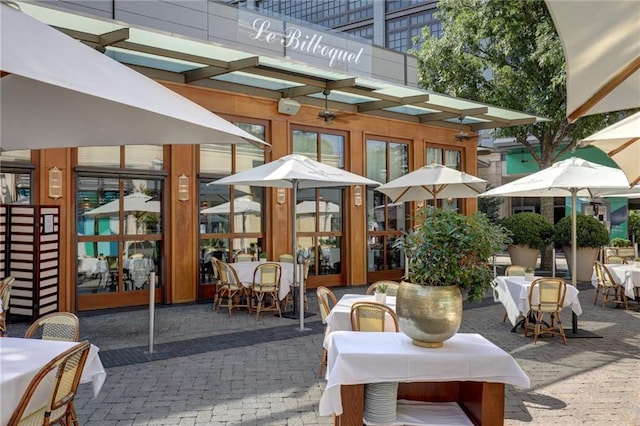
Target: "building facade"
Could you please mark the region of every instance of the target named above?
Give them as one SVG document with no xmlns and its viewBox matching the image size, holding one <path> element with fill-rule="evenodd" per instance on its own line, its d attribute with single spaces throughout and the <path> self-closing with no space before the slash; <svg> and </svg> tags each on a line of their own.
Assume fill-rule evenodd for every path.
<svg viewBox="0 0 640 426">
<path fill-rule="evenodd" d="M 211 257 L 232 261 L 237 253 L 266 254 L 271 260 L 291 251 L 292 208 L 296 208 L 297 247 L 312 259 L 308 286 L 362 285 L 380 279 L 400 279 L 405 259 L 393 243 L 410 225 L 416 203 L 395 204 L 371 188 L 348 187 L 299 190 L 297 207 L 290 205 L 290 191 L 250 186 L 220 187 L 210 182 L 296 152 L 384 183 L 434 161 L 473 174 L 477 174 L 476 131 L 537 118 L 525 114 L 417 90 L 416 58 L 349 37 L 323 32 L 235 6 L 213 1 L 133 2 L 116 0 L 112 2 L 19 2 L 23 11 L 103 52 L 114 59 L 142 73 L 271 144 L 269 151 L 248 145 L 189 145 L 88 147 L 4 152 L 0 157 L 2 202 L 60 206 L 60 272 L 59 309 L 77 311 L 144 304 L 148 301 L 151 271 L 158 277 L 155 300 L 165 303 L 181 303 L 212 298 L 215 288 Z M 50 198 L 50 169 L 61 169 L 61 198 Z M 476 209 L 476 200 L 441 200 L 443 204 L 469 213 Z M 469 137 L 456 137 L 462 129 Z"/>
</svg>

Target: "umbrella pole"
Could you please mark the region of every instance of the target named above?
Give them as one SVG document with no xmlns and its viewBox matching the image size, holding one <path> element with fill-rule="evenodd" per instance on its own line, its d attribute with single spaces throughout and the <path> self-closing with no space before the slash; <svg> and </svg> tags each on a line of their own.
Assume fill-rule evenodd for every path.
<svg viewBox="0 0 640 426">
<path fill-rule="evenodd" d="M 291 213 L 292 225 L 292 253 L 294 257 L 294 267 L 293 274 L 294 286 L 296 283 L 299 287 L 299 295 L 298 299 L 299 309 L 299 316 L 300 324 L 299 331 L 310 330 L 304 327 L 304 286 L 302 281 L 303 277 L 298 277 L 297 239 L 296 218 L 297 197 L 298 181 L 297 179 L 292 179 L 292 204 L 291 208 L 292 214 Z M 298 282 L 299 278 L 301 282 Z"/>
<path fill-rule="evenodd" d="M 571 240 L 572 244 L 571 263 L 572 268 L 571 275 L 572 285 L 577 288 L 577 224 L 577 216 L 576 212 L 577 204 L 577 188 L 570 188 L 571 194 Z M 578 324 L 577 315 L 572 311 L 572 332 L 577 333 Z"/>
</svg>

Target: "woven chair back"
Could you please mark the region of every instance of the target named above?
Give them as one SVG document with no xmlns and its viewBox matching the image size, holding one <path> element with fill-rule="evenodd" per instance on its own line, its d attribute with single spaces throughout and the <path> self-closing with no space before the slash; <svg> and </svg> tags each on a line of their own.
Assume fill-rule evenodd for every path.
<svg viewBox="0 0 640 426">
<path fill-rule="evenodd" d="M 29 327 L 25 333 L 25 338 L 35 338 L 39 332 L 42 340 L 51 340 L 77 342 L 80 336 L 79 323 L 77 316 L 72 313 L 66 312 L 54 312 L 46 315 L 38 319 Z"/>
<path fill-rule="evenodd" d="M 75 415 L 73 403 L 90 348 L 89 341 L 83 341 L 57 356 L 43 367 L 30 382 L 17 407 L 14 411 L 8 425 L 13 426 L 28 424 L 44 424 L 57 423 L 69 414 Z M 33 395 L 43 381 L 48 381 L 53 371 L 55 371 L 51 388 L 51 395 L 46 406 L 34 412 L 29 414 L 28 418 L 23 418 L 25 412 Z M 70 410 L 66 408 L 71 404 Z"/>
<path fill-rule="evenodd" d="M 366 293 L 367 295 L 371 295 L 375 293 L 376 288 L 379 284 L 383 284 L 387 286 L 386 294 L 389 296 L 397 296 L 398 288 L 399 290 L 400 283 L 390 280 L 380 280 L 373 283 L 367 288 Z"/>
<path fill-rule="evenodd" d="M 255 267 L 253 281 L 255 290 L 269 292 L 277 291 L 280 285 L 281 277 L 281 267 L 278 263 L 266 262 Z"/>
<path fill-rule="evenodd" d="M 399 331 L 397 318 L 395 312 L 389 306 L 373 302 L 357 302 L 352 305 L 351 312 L 352 331 L 379 332 L 387 331 L 390 328 L 397 332 Z M 387 325 L 388 320 L 392 322 L 391 326 Z"/>
<path fill-rule="evenodd" d="M 505 271 L 505 275 L 508 276 L 524 276 L 526 267 L 518 265 L 510 265 L 506 267 Z"/>
<path fill-rule="evenodd" d="M 290 254 L 281 254 L 279 257 L 280 262 L 287 263 L 294 263 L 294 256 Z"/>
<path fill-rule="evenodd" d="M 250 262 L 254 260 L 254 256 L 252 254 L 248 253 L 238 253 L 235 257 L 235 261 L 238 262 Z"/>
<path fill-rule="evenodd" d="M 563 305 L 566 292 L 566 284 L 564 280 L 559 278 L 540 278 L 532 282 L 529 294 L 529 298 L 531 309 L 535 311 L 546 312 L 555 312 L 561 310 Z"/>
<path fill-rule="evenodd" d="M 321 315 L 322 323 L 326 325 L 326 320 L 333 306 L 337 305 L 337 299 L 333 292 L 328 288 L 323 286 L 319 286 L 316 290 L 319 307 L 319 310 Z"/>
</svg>

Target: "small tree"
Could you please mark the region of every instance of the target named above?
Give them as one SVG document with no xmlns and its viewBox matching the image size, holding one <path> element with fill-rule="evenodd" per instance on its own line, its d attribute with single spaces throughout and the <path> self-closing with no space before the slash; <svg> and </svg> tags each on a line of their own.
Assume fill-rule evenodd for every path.
<svg viewBox="0 0 640 426">
<path fill-rule="evenodd" d="M 640 211 L 634 210 L 630 210 L 628 218 L 628 225 L 629 227 L 628 232 L 630 237 L 633 242 L 638 242 L 640 238 Z"/>
</svg>

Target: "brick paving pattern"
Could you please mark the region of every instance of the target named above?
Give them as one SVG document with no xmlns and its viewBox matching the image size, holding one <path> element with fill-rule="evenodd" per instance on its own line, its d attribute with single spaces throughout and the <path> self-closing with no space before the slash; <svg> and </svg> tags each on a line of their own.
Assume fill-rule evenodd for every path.
<svg viewBox="0 0 640 426">
<path fill-rule="evenodd" d="M 82 425 L 333 425 L 332 418 L 318 416 L 318 403 L 326 381 L 317 376 L 322 338 L 322 326 L 318 314 L 305 320 L 310 330 L 299 331 L 299 321 L 266 315 L 258 319 L 243 312 L 235 312 L 230 318 L 226 312 L 214 312 L 209 303 L 160 307 L 156 309 L 155 353 L 148 354 L 148 312 L 144 309 L 80 315 L 81 339 L 88 339 L 98 347 L 108 375 L 101 393 L 94 399 L 89 385 L 82 385 L 75 402 Z M 595 337 L 575 337 L 569 332 L 568 346 L 562 345 L 561 339 L 544 337 L 535 345 L 519 331 L 512 334 L 510 324 L 502 322 L 504 307 L 491 301 L 476 305 L 466 305 L 460 332 L 479 333 L 511 354 L 531 379 L 531 389 L 506 387 L 505 425 L 603 425 L 640 426 L 640 314 L 637 303 L 631 302 L 629 311 L 593 305 L 594 288 L 584 283 L 579 286 L 583 313 L 579 318 L 579 336 L 590 335 Z M 366 287 L 336 288 L 337 297 L 345 293 L 364 293 Z M 26 323 L 11 324 L 12 335 L 17 336 L 26 328 Z M 317 312 L 316 294 L 309 292 L 310 311 Z M 571 312 L 565 309 L 563 316 L 565 327 L 571 327 Z"/>
</svg>

